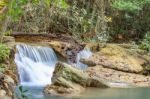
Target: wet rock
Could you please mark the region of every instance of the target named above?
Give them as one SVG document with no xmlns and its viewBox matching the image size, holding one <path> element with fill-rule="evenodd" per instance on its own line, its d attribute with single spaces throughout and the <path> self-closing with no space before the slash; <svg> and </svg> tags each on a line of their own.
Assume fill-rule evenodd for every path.
<svg viewBox="0 0 150 99">
<path fill-rule="evenodd" d="M 83 50 L 85 45 L 83 44 L 68 42 L 56 41 L 52 41 L 50 42 L 49 43 L 49 44 L 57 53 L 61 55 L 68 60 L 74 63 L 76 63 L 77 54 L 82 50 Z"/>
<path fill-rule="evenodd" d="M 53 84 L 51 85 L 46 86 L 44 90 L 44 93 L 49 94 L 76 94 L 82 92 L 87 87 L 91 87 L 106 88 L 110 86 L 108 86 L 106 81 L 100 78 L 91 77 L 87 72 L 83 71 L 73 67 L 70 65 L 63 63 L 59 63 L 61 62 L 57 63 L 55 70 L 53 74 L 52 80 Z"/>
<path fill-rule="evenodd" d="M 109 81 L 109 85 L 113 87 L 126 86 L 127 88 L 130 87 L 150 87 L 150 76 L 148 76 L 137 74 L 130 73 L 119 71 L 113 69 L 105 68 L 102 66 L 98 65 L 94 67 L 89 67 L 87 71 L 88 72 L 92 74 L 96 75 L 96 77 L 106 79 L 104 80 L 111 81 L 110 83 Z"/>
<path fill-rule="evenodd" d="M 90 66 L 98 65 L 102 65 L 104 67 L 110 68 L 122 71 L 136 73 L 141 73 L 143 70 L 143 66 L 142 68 L 143 61 L 142 63 L 138 60 L 132 55 L 129 54 L 127 50 L 121 47 L 114 44 L 107 44 L 103 49 L 102 47 L 100 51 L 95 53 L 96 54 L 92 54 L 94 55 L 88 59 L 83 59 L 80 61 Z"/>
</svg>

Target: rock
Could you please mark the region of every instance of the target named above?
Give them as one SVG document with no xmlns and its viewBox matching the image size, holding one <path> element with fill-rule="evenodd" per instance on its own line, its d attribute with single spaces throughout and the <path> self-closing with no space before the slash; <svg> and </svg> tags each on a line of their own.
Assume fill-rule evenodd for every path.
<svg viewBox="0 0 150 99">
<path fill-rule="evenodd" d="M 97 52 L 101 49 L 102 45 L 103 44 L 97 43 L 87 43 L 85 47 L 88 48 L 93 52 Z"/>
<path fill-rule="evenodd" d="M 13 93 L 16 85 L 14 82 L 14 81 L 10 76 L 0 73 L 0 88 L 1 90 L 5 90 L 6 94 L 9 98 L 13 97 Z"/>
<path fill-rule="evenodd" d="M 68 42 L 56 41 L 52 41 L 48 43 L 50 44 L 49 45 L 59 54 L 68 60 L 74 63 L 76 63 L 76 58 L 78 53 L 82 50 L 83 50 L 85 45 L 83 44 Z"/>
<path fill-rule="evenodd" d="M 0 98 L 5 96 L 6 94 L 5 90 L 0 90 Z"/>
<path fill-rule="evenodd" d="M 112 87 L 116 87 L 123 86 L 121 87 L 125 86 L 124 87 L 126 86 L 127 88 L 130 87 L 150 87 L 150 76 L 146 76 L 138 74 L 129 73 L 115 70 L 114 69 L 104 68 L 103 66 L 99 65 L 98 65 L 94 67 L 89 67 L 87 71 L 88 72 L 92 74 L 96 75 L 97 78 L 101 78 L 107 80 L 107 81 L 111 81 L 108 85 Z"/>
<path fill-rule="evenodd" d="M 93 54 L 93 56 L 88 59 L 81 59 L 81 63 L 82 62 L 90 66 L 101 65 L 105 67 L 114 69 L 127 72 L 137 73 L 141 73 L 143 70 L 142 63 L 133 56 L 129 54 L 127 50 L 121 47 L 114 44 L 107 44 L 103 49 L 102 47 L 100 51 Z"/>
<path fill-rule="evenodd" d="M 11 70 L 7 70 L 3 73 L 6 75 L 10 76 L 13 80 L 14 82 L 13 83 L 17 84 L 18 83 L 18 79 L 16 75 L 17 74 L 14 74 Z"/>
<path fill-rule="evenodd" d="M 110 87 L 107 84 L 107 83 L 104 79 L 92 77 L 86 72 L 73 67 L 70 65 L 63 63 L 59 63 L 61 62 L 57 63 L 55 70 L 53 74 L 52 80 L 53 84 L 51 85 L 46 86 L 44 90 L 45 93 L 48 94 L 76 94 L 82 92 L 87 87 L 92 87 L 105 88 Z"/>
<path fill-rule="evenodd" d="M 11 36 L 4 36 L 3 39 L 3 43 L 14 42 L 15 42 L 15 38 Z"/>
<path fill-rule="evenodd" d="M 13 99 L 7 95 L 5 90 L 1 90 L 0 88 L 0 99 Z"/>
</svg>

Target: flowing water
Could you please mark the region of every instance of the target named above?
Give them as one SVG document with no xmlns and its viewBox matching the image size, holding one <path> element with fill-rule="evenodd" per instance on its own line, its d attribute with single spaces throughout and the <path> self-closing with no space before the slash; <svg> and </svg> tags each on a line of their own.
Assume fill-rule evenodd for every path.
<svg viewBox="0 0 150 99">
<path fill-rule="evenodd" d="M 126 89 L 112 88 L 101 89 L 91 88 L 87 89 L 86 91 L 78 95 L 74 96 L 52 96 L 44 95 L 42 92 L 42 88 L 37 88 L 39 87 L 34 88 L 30 88 L 26 87 L 23 89 L 29 89 L 27 93 L 26 92 L 26 96 L 28 96 L 28 99 L 150 99 L 150 88 L 124 88 Z"/>
<path fill-rule="evenodd" d="M 28 99 L 150 99 L 150 88 L 139 88 L 119 89 L 115 88 L 101 89 L 88 89 L 84 92 L 79 95 L 75 96 L 48 96 L 43 94 L 43 88 L 46 84 L 50 84 L 53 71 L 54 71 L 55 65 L 56 64 L 58 60 L 55 53 L 52 48 L 46 47 L 32 46 L 26 45 L 22 44 L 24 45 L 17 45 L 17 52 L 15 56 L 15 62 L 16 62 L 20 80 L 20 85 L 24 86 L 23 87 L 23 91 L 27 89 L 28 91 L 24 93 L 24 95 L 28 97 Z M 72 64 L 78 68 L 85 69 L 87 66 L 79 61 L 82 58 L 87 58 L 91 56 L 93 54 L 87 49 L 86 49 L 82 51 L 77 55 L 77 64 Z M 15 94 L 19 97 L 23 94 L 17 89 L 19 88 L 18 87 L 17 86 Z"/>
<path fill-rule="evenodd" d="M 77 58 L 76 59 L 77 63 L 68 62 L 70 63 L 68 64 L 72 64 L 71 65 L 76 67 L 77 68 L 84 70 L 87 68 L 87 65 L 82 63 L 81 61 L 80 63 L 80 59 L 83 58 L 90 58 L 88 57 L 92 56 L 92 52 L 88 49 L 87 48 L 81 51 L 77 54 Z"/>
<path fill-rule="evenodd" d="M 38 47 L 40 46 L 35 47 L 27 45 L 17 45 L 17 49 L 18 51 L 15 56 L 15 62 L 16 62 L 21 85 L 41 86 L 45 86 L 46 84 L 50 84 L 51 82 L 52 73 L 53 73 L 56 62 L 58 61 L 56 56 L 52 48 L 44 47 Z"/>
<path fill-rule="evenodd" d="M 17 45 L 16 47 L 18 52 L 16 53 L 15 58 L 15 62 L 17 65 L 18 72 L 20 80 L 20 84 L 24 86 L 44 86 L 48 84 L 51 84 L 51 80 L 52 74 L 55 68 L 55 65 L 58 61 L 57 57 L 55 53 L 52 48 L 47 47 L 33 46 L 23 44 L 21 45 Z M 92 52 L 90 50 L 86 49 L 77 54 L 77 63 L 73 64 L 76 67 L 82 69 L 86 69 L 87 65 L 84 64 L 79 61 L 82 58 L 87 58 L 91 56 L 92 54 Z"/>
</svg>

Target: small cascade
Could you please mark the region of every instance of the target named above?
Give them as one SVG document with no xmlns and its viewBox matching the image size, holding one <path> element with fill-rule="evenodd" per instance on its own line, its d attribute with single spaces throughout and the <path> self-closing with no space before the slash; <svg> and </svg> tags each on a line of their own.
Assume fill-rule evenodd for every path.
<svg viewBox="0 0 150 99">
<path fill-rule="evenodd" d="M 31 46 L 23 44 L 24 45 L 17 45 L 16 47 L 18 52 L 16 53 L 15 58 L 15 62 L 17 65 L 18 73 L 20 77 L 20 81 L 21 85 L 34 85 L 34 86 L 38 85 L 43 86 L 51 83 L 51 80 L 52 74 L 54 70 L 56 62 L 58 61 L 56 56 L 52 48 L 44 47 L 36 46 L 38 47 L 32 46 Z"/>
<path fill-rule="evenodd" d="M 51 79 L 53 72 L 55 68 L 55 64 L 59 61 L 58 60 L 55 53 L 52 48 L 47 47 L 33 46 L 22 44 L 16 46 L 17 50 L 17 53 L 15 55 L 15 62 L 17 66 L 19 76 L 20 80 L 20 84 L 22 85 L 29 86 L 44 86 L 48 84 L 51 84 Z M 81 51 L 77 54 L 76 61 L 76 63 L 69 62 L 71 65 L 76 67 L 77 68 L 84 70 L 87 68 L 87 65 L 84 64 L 79 61 L 82 58 L 89 58 L 92 54 L 92 53 L 89 49 L 85 49 Z"/>
<path fill-rule="evenodd" d="M 87 68 L 87 65 L 80 62 L 80 59 L 85 58 L 85 59 L 90 57 L 90 55 L 91 57 L 93 53 L 89 50 L 91 49 L 86 48 L 84 49 L 77 54 L 76 63 L 69 62 L 69 64 L 70 64 L 76 67 L 77 68 L 84 70 Z"/>
</svg>

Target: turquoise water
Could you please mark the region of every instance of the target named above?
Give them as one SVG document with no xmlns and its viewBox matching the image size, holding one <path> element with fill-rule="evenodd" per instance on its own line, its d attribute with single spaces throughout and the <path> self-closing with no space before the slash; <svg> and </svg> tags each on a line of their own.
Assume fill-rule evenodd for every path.
<svg viewBox="0 0 150 99">
<path fill-rule="evenodd" d="M 88 89 L 84 92 L 77 96 L 52 96 L 44 95 L 42 92 L 42 88 L 37 88 L 37 87 L 35 88 L 25 87 L 22 89 L 28 89 L 27 94 L 26 92 L 26 96 L 28 96 L 28 99 L 150 99 L 150 88 L 137 88 L 121 89 L 114 88 L 102 89 L 98 89 L 92 88 Z M 18 91 L 17 92 L 18 94 Z"/>
</svg>

